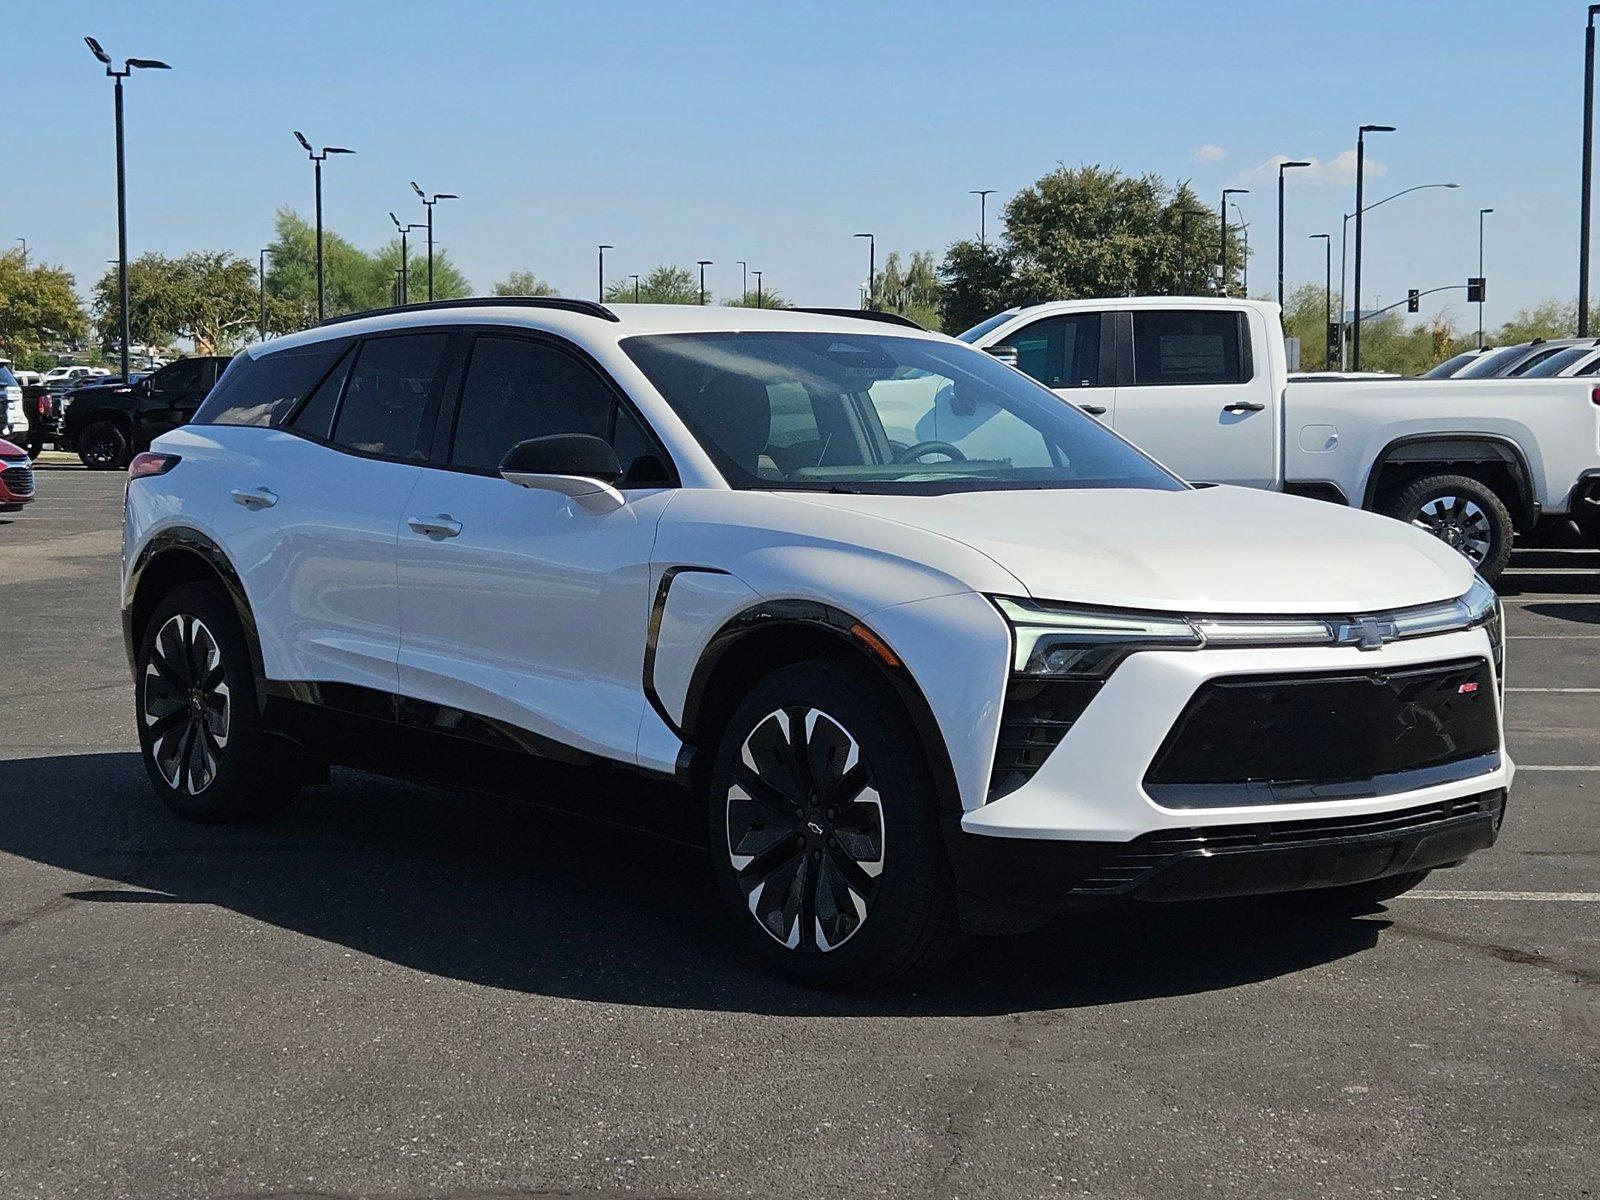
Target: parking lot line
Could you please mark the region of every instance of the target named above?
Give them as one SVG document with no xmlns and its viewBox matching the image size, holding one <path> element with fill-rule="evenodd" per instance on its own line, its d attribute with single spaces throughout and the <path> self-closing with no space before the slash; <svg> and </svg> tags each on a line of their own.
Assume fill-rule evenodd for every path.
<svg viewBox="0 0 1600 1200">
<path fill-rule="evenodd" d="M 1428 890 L 1411 892 L 1395 899 L 1435 900 L 1567 902 L 1578 903 L 1591 903 L 1600 902 L 1600 892 L 1534 892 L 1479 890 Z"/>
<path fill-rule="evenodd" d="M 1537 635 L 1525 635 L 1511 634 L 1507 636 L 1508 640 L 1600 640 L 1600 635 L 1592 634 L 1559 634 Z"/>
<path fill-rule="evenodd" d="M 1507 687 L 1505 691 L 1515 693 L 1600 693 L 1600 687 Z"/>
<path fill-rule="evenodd" d="M 1579 773 L 1600 773 L 1600 765 L 1526 765 L 1518 763 L 1516 769 L 1520 772 L 1556 772 Z"/>
</svg>

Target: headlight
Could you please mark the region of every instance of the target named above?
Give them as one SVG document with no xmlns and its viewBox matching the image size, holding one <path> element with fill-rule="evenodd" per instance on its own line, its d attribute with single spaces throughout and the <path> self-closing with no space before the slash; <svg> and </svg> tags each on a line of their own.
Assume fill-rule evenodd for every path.
<svg viewBox="0 0 1600 1200">
<path fill-rule="evenodd" d="M 1043 677 L 1103 678 L 1123 658 L 1134 651 L 1153 649 L 1194 649 L 1203 645 L 1203 637 L 1187 619 L 1168 614 L 1078 608 L 999 596 L 994 601 L 1013 628 L 1015 647 L 1013 670 L 1016 674 Z"/>
</svg>

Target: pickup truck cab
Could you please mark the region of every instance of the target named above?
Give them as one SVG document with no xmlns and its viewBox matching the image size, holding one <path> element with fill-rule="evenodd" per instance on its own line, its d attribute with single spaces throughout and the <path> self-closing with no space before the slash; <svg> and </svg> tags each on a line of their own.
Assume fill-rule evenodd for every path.
<svg viewBox="0 0 1600 1200">
<path fill-rule="evenodd" d="M 189 422 L 231 360 L 226 356 L 196 356 L 178 360 L 131 384 L 120 380 L 78 388 L 67 395 L 61 423 L 61 448 L 76 452 L 89 469 L 125 469 L 133 455 L 148 448 L 153 438 Z"/>
<path fill-rule="evenodd" d="M 1102 421 L 1190 481 L 1285 491 L 1385 513 L 1426 529 L 1466 555 L 1487 579 L 1504 569 L 1514 534 L 1529 532 L 1544 519 L 1572 517 L 1591 532 L 1600 506 L 1600 392 L 1583 379 L 1550 379 L 1290 381 L 1278 307 L 1268 302 L 1200 297 L 1132 297 L 1054 302 L 1002 312 L 959 336 L 1014 365 Z"/>
</svg>

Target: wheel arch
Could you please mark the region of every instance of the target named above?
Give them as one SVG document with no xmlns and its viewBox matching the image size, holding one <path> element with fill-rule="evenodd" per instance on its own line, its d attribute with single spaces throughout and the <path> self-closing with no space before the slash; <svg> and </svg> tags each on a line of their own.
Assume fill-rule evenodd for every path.
<svg viewBox="0 0 1600 1200">
<path fill-rule="evenodd" d="M 1533 475 L 1522 447 L 1508 436 L 1487 434 L 1413 434 L 1391 440 L 1376 458 L 1368 476 L 1362 506 L 1375 511 L 1383 494 L 1403 487 L 1425 474 L 1428 467 L 1439 467 L 1475 478 L 1497 492 L 1511 513 L 1517 532 L 1528 532 L 1540 517 L 1540 505 L 1534 490 Z"/>
<path fill-rule="evenodd" d="M 647 677 L 646 686 L 653 705 L 683 739 L 686 752 L 679 765 L 679 777 L 691 784 L 703 783 L 711 761 L 711 742 L 754 684 L 773 671 L 795 663 L 839 657 L 865 665 L 888 685 L 909 717 L 925 748 L 940 812 L 959 814 L 962 810 L 956 777 L 941 728 L 918 683 L 891 646 L 865 623 L 845 611 L 822 602 L 803 600 L 771 600 L 751 605 L 724 623 L 709 639 L 696 664 L 686 692 L 681 723 L 673 723 L 660 706 Z"/>
<path fill-rule="evenodd" d="M 129 663 L 133 663 L 151 616 L 163 597 L 184 583 L 203 582 L 219 585 L 228 597 L 241 624 L 257 680 L 265 675 L 256 622 L 239 574 L 223 549 L 208 536 L 187 526 L 161 530 L 151 538 L 137 556 L 125 589 L 124 622 Z"/>
</svg>

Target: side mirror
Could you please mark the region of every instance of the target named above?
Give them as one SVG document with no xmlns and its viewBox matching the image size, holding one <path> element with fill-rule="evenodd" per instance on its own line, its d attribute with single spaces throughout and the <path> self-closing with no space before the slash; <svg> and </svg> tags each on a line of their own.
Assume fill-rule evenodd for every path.
<svg viewBox="0 0 1600 1200">
<path fill-rule="evenodd" d="M 555 491 L 568 496 L 590 511 L 607 512 L 623 506 L 627 502 L 614 485 L 622 479 L 623 471 L 612 445 L 600 438 L 581 434 L 560 434 L 525 440 L 513 446 L 504 457 L 499 468 L 502 478 L 516 485 L 531 489 Z"/>
<path fill-rule="evenodd" d="M 1014 368 L 1018 366 L 1019 357 L 1017 347 L 1004 344 L 984 347 L 986 353 L 1009 366 Z"/>
</svg>

